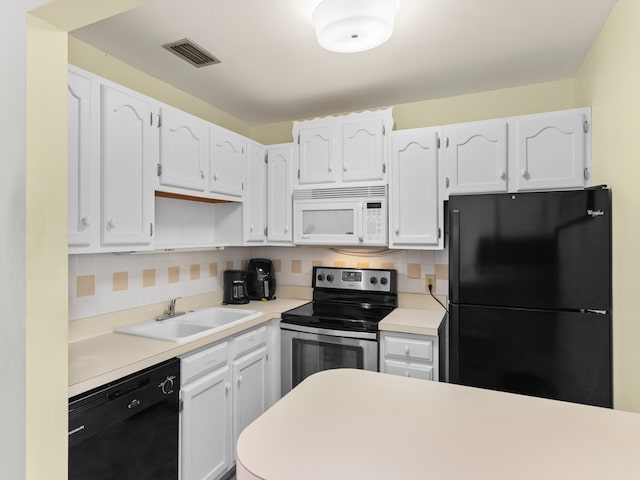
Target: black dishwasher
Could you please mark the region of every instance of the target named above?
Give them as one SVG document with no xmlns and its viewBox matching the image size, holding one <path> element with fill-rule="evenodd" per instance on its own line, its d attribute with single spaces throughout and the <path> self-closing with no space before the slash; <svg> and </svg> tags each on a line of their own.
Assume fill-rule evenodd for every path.
<svg viewBox="0 0 640 480">
<path fill-rule="evenodd" d="M 178 359 L 172 359 L 69 399 L 68 419 L 69 423 L 69 480 L 101 480 L 105 479 L 132 480 L 174 480 L 178 478 L 179 379 L 180 363 Z"/>
</svg>

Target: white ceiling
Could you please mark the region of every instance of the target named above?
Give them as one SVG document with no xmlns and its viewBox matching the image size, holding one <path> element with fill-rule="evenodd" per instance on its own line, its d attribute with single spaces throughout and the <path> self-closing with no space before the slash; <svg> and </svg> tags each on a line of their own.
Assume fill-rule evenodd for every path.
<svg viewBox="0 0 640 480">
<path fill-rule="evenodd" d="M 325 51 L 316 43 L 310 15 L 320 0 L 155 0 L 138 8 L 74 31 L 72 35 L 253 125 L 305 118 L 573 77 L 614 5 L 616 0 L 400 0 L 394 33 L 387 43 L 370 51 L 353 54 L 341 54 Z M 207 49 L 223 63 L 196 69 L 160 46 L 186 37 Z"/>
</svg>

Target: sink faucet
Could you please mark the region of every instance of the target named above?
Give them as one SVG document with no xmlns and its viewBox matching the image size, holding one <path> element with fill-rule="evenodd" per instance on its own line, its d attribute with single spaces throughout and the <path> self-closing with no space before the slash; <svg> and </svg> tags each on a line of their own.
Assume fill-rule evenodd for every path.
<svg viewBox="0 0 640 480">
<path fill-rule="evenodd" d="M 169 316 L 175 316 L 175 307 L 176 301 L 183 297 L 177 297 L 172 299 L 171 299 L 169 304 L 168 313 Z"/>
<path fill-rule="evenodd" d="M 185 312 L 180 312 L 176 313 L 175 308 L 176 301 L 182 297 L 171 298 L 170 300 L 168 309 L 166 313 L 156 318 L 157 321 L 160 321 L 169 319 L 175 317 L 180 316 L 185 314 Z"/>
</svg>

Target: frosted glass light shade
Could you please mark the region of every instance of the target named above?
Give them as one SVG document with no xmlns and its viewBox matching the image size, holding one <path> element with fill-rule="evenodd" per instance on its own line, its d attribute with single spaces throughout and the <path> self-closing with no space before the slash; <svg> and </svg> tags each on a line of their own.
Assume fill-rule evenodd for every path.
<svg viewBox="0 0 640 480">
<path fill-rule="evenodd" d="M 374 48 L 384 43 L 392 35 L 396 10 L 396 0 L 323 0 L 316 8 L 312 15 L 312 20 L 316 33 L 318 43 L 324 48 L 331 51 L 343 53 L 360 52 Z"/>
</svg>

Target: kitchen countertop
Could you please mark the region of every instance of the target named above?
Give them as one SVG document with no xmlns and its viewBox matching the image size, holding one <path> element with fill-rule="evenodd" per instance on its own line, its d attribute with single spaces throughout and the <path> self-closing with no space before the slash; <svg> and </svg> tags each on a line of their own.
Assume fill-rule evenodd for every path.
<svg viewBox="0 0 640 480">
<path fill-rule="evenodd" d="M 68 397 L 80 394 L 114 380 L 208 344 L 280 317 L 280 313 L 306 303 L 308 300 L 278 298 L 267 302 L 255 301 L 242 305 L 225 305 L 225 307 L 247 309 L 263 312 L 262 316 L 237 325 L 222 329 L 210 335 L 191 342 L 180 343 L 158 340 L 119 333 L 109 332 L 69 343 L 69 384 Z M 140 321 L 150 320 L 145 318 Z"/>
<path fill-rule="evenodd" d="M 435 309 L 396 308 L 379 323 L 379 330 L 384 331 L 399 332 L 404 333 L 424 335 L 437 336 L 439 327 L 446 313 L 443 308 L 439 307 Z"/>
<path fill-rule="evenodd" d="M 309 377 L 243 431 L 237 443 L 237 479 L 241 480 L 388 479 L 394 478 L 415 479 L 419 478 L 500 480 L 527 479 L 637 479 L 640 471 L 640 415 L 631 413 L 557 401 L 359 370 L 341 369 L 321 372 Z"/>
<path fill-rule="evenodd" d="M 179 343 L 158 340 L 108 331 L 100 334 L 77 338 L 69 343 L 69 384 L 68 397 L 74 396 L 158 363 L 264 323 L 279 317 L 282 312 L 307 303 L 309 299 L 279 298 L 268 302 L 252 301 L 248 304 L 238 305 L 225 305 L 225 307 L 262 311 L 264 316 L 224 329 L 192 342 Z M 444 315 L 444 310 L 418 297 L 404 295 L 400 303 L 422 308 L 397 308 L 380 323 L 380 330 L 429 335 L 437 335 L 437 330 Z M 143 314 L 139 321 L 150 320 Z"/>
</svg>

